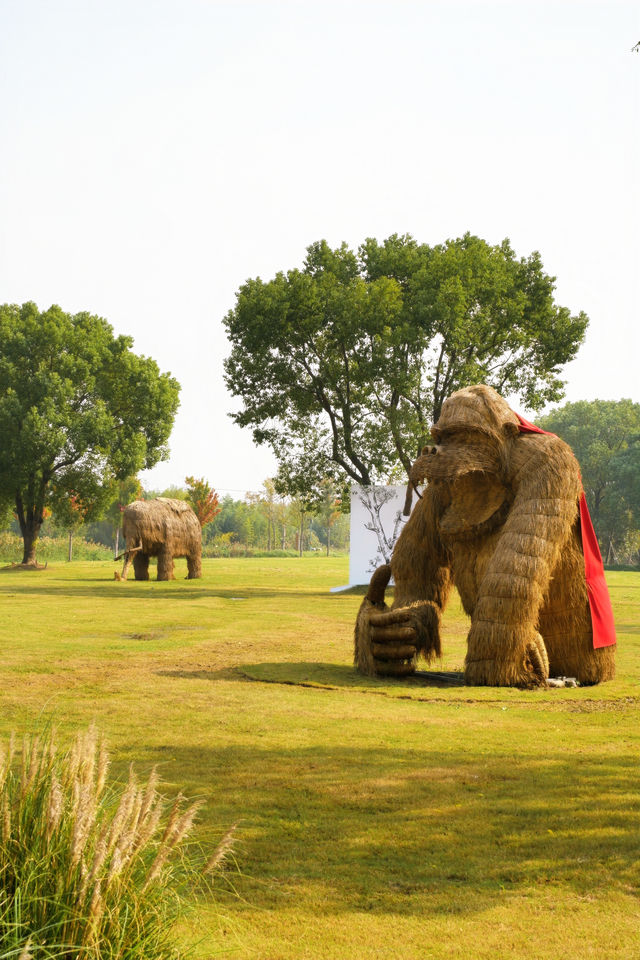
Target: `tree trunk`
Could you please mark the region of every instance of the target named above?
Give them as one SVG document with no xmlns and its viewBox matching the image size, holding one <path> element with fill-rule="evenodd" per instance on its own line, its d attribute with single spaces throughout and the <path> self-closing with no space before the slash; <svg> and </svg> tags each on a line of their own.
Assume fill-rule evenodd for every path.
<svg viewBox="0 0 640 960">
<path fill-rule="evenodd" d="M 39 531 L 41 525 L 33 523 L 25 525 L 22 531 L 24 548 L 22 563 L 24 565 L 36 566 L 36 543 Z"/>
<path fill-rule="evenodd" d="M 330 527 L 328 524 L 327 529 L 327 537 L 326 554 L 328 558 L 330 554 Z"/>
<path fill-rule="evenodd" d="M 301 514 L 300 520 L 299 539 L 299 556 L 302 557 L 303 553 L 303 544 L 304 522 L 304 514 Z"/>
<path fill-rule="evenodd" d="M 119 525 L 116 529 L 115 540 L 115 550 L 114 557 L 117 557 L 119 552 L 119 534 L 120 530 Z"/>
<path fill-rule="evenodd" d="M 286 548 L 286 526 L 283 522 L 282 529 L 282 550 L 284 551 Z"/>
<path fill-rule="evenodd" d="M 44 520 L 42 505 L 44 492 L 41 488 L 38 507 L 32 503 L 25 506 L 21 492 L 17 490 L 16 497 L 16 512 L 24 546 L 22 564 L 29 566 L 36 566 L 36 544 L 42 524 Z"/>
<path fill-rule="evenodd" d="M 68 545 L 68 562 L 72 562 L 73 544 L 73 533 L 72 529 L 69 530 Z"/>
</svg>

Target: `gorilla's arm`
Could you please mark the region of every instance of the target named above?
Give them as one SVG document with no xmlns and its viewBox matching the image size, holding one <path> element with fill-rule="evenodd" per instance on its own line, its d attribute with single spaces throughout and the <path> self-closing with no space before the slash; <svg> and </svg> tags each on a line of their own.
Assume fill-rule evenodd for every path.
<svg viewBox="0 0 640 960">
<path fill-rule="evenodd" d="M 422 653 L 427 660 L 440 653 L 440 618 L 446 604 L 451 587 L 449 558 L 438 536 L 438 519 L 442 508 L 432 487 L 427 487 L 423 496 L 414 509 L 394 548 L 391 565 L 379 568 L 373 575 L 368 593 L 361 606 L 355 626 L 354 662 L 361 671 L 369 675 L 401 676 L 414 672 L 418 653 Z M 395 581 L 394 601 L 391 610 L 384 601 L 384 591 L 392 573 Z"/>
<path fill-rule="evenodd" d="M 577 502 L 581 487 L 578 466 L 569 448 L 556 437 L 518 437 L 512 442 L 511 477 L 515 498 L 496 548 L 480 585 L 469 635 L 465 671 L 466 682 L 475 685 L 515 685 L 530 686 L 544 683 L 548 675 L 548 662 L 543 641 L 537 630 L 539 612 L 550 583 L 551 574 L 570 536 L 577 513 Z"/>
</svg>

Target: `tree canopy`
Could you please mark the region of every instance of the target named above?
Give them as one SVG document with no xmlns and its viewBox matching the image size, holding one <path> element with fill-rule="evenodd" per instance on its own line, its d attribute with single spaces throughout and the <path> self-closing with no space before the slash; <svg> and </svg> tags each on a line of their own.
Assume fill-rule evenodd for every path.
<svg viewBox="0 0 640 960">
<path fill-rule="evenodd" d="M 85 516 L 109 488 L 109 483 L 152 466 L 168 456 L 167 444 L 178 405 L 179 384 L 168 374 L 160 372 L 154 360 L 131 352 L 132 338 L 115 334 L 106 320 L 85 312 L 70 316 L 56 305 L 41 313 L 34 303 L 0 306 L 0 446 L 4 452 L 0 462 L 0 500 L 13 504 L 24 541 L 23 564 L 35 564 L 35 545 L 47 500 L 60 502 L 72 496 L 83 505 Z"/>
<path fill-rule="evenodd" d="M 312 458 L 320 475 L 367 484 L 397 477 L 399 468 L 408 471 L 447 395 L 468 384 L 485 382 L 534 410 L 562 397 L 561 366 L 574 357 L 583 340 L 588 322 L 585 313 L 574 314 L 554 302 L 554 278 L 545 274 L 538 252 L 518 260 L 507 239 L 495 247 L 468 233 L 462 238 L 432 247 L 418 244 L 411 236 L 393 235 L 382 243 L 368 238 L 355 254 L 345 243 L 333 250 L 324 240 L 309 246 L 303 268 L 278 273 L 272 280 L 250 279 L 239 289 L 235 306 L 224 319 L 232 350 L 225 363 L 225 381 L 232 394 L 242 400 L 242 408 L 231 415 L 237 424 L 251 428 L 255 442 L 271 446 L 291 487 L 305 479 Z"/>
<path fill-rule="evenodd" d="M 594 400 L 568 403 L 537 420 L 540 426 L 558 435 L 570 445 L 580 465 L 583 484 L 593 522 L 605 559 L 632 559 L 640 549 L 640 404 L 627 399 L 617 401 Z"/>
</svg>

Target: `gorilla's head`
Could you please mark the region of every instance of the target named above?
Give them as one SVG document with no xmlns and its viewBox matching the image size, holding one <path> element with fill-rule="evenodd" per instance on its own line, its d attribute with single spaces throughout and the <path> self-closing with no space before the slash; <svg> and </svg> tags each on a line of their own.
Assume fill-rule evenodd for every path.
<svg viewBox="0 0 640 960">
<path fill-rule="evenodd" d="M 499 394 L 491 387 L 477 385 L 462 389 L 452 394 L 443 404 L 441 414 L 431 433 L 436 445 L 425 447 L 413 466 L 411 473 L 413 483 L 447 481 L 453 481 L 469 473 L 478 472 L 485 474 L 502 475 L 505 464 L 505 450 L 508 440 L 519 434 L 518 418 Z"/>
<path fill-rule="evenodd" d="M 431 432 L 436 445 L 424 448 L 421 455 L 413 465 L 410 476 L 414 485 L 426 482 L 432 485 L 441 509 L 439 528 L 443 541 L 453 542 L 482 535 L 494 529 L 504 521 L 513 498 L 509 480 L 509 450 L 512 440 L 519 435 L 518 418 L 496 391 L 484 385 L 476 385 L 454 392 L 443 404 L 441 415 Z"/>
</svg>

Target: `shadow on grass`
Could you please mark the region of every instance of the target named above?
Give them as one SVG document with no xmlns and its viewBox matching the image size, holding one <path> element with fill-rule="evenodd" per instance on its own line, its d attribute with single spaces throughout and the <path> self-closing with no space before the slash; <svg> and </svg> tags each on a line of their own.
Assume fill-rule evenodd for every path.
<svg viewBox="0 0 640 960">
<path fill-rule="evenodd" d="M 197 581 L 162 581 L 152 580 L 141 582 L 120 583 L 114 580 L 99 580 L 77 577 L 71 582 L 62 579 L 46 583 L 36 582 L 29 577 L 20 583 L 0 584 L 0 595 L 15 595 L 18 587 L 21 595 L 66 597 L 86 599 L 91 596 L 96 598 L 117 600 L 137 598 L 154 599 L 170 599 L 174 601 L 188 601 L 206 598 L 217 598 L 235 601 L 275 598 L 313 598 L 338 602 L 345 594 L 335 595 L 321 589 L 277 589 L 238 585 L 233 588 L 208 587 L 200 585 Z"/>
<path fill-rule="evenodd" d="M 261 682 L 328 687 L 333 689 L 346 688 L 355 688 L 365 690 L 391 689 L 395 691 L 414 691 L 426 688 L 464 687 L 464 676 L 462 671 L 419 670 L 411 676 L 399 679 L 367 677 L 362 675 L 352 665 L 316 662 L 275 662 L 243 665 L 237 668 L 237 672 L 247 679 Z"/>
<path fill-rule="evenodd" d="M 419 670 L 411 677 L 398 679 L 364 677 L 352 665 L 320 662 L 290 662 L 284 661 L 231 666 L 213 670 L 160 670 L 157 675 L 185 679 L 194 679 L 212 682 L 220 681 L 253 682 L 325 690 L 349 690 L 355 693 L 381 695 L 401 700 L 452 702 L 474 704 L 507 703 L 513 706 L 533 708 L 544 705 L 544 709 L 575 710 L 583 712 L 613 709 L 636 709 L 640 703 L 640 688 L 638 684 L 616 683 L 580 688 L 550 688 L 525 690 L 509 687 L 474 687 L 465 685 L 463 671 Z"/>
<path fill-rule="evenodd" d="M 308 896 L 317 905 L 318 888 L 322 888 L 323 914 L 361 910 L 387 914 L 478 914 L 508 896 L 573 896 L 586 901 L 608 897 L 613 891 L 636 897 L 640 887 L 640 807 L 637 796 L 637 758 L 567 753 L 558 746 L 542 755 L 519 757 L 511 745 L 495 749 L 490 756 L 469 742 L 465 750 L 455 753 L 423 742 L 411 747 L 369 745 L 364 749 L 334 744 L 264 749 L 257 743 L 214 749 L 199 749 L 173 745 L 167 747 L 179 770 L 193 772 L 192 790 L 203 790 L 200 771 L 216 771 L 216 820 L 243 817 L 246 837 L 242 856 L 247 898 L 256 906 L 284 910 Z"/>
<path fill-rule="evenodd" d="M 412 677 L 397 681 L 364 677 L 352 667 L 346 665 L 311 662 L 293 663 L 268 663 L 224 668 L 210 671 L 204 670 L 189 671 L 179 670 L 158 670 L 158 675 L 185 679 L 251 681 L 334 690 L 348 688 L 356 690 L 387 690 L 392 683 L 392 689 L 399 691 L 434 687 L 441 688 L 464 686 L 463 673 L 454 671 L 419 671 Z"/>
</svg>

